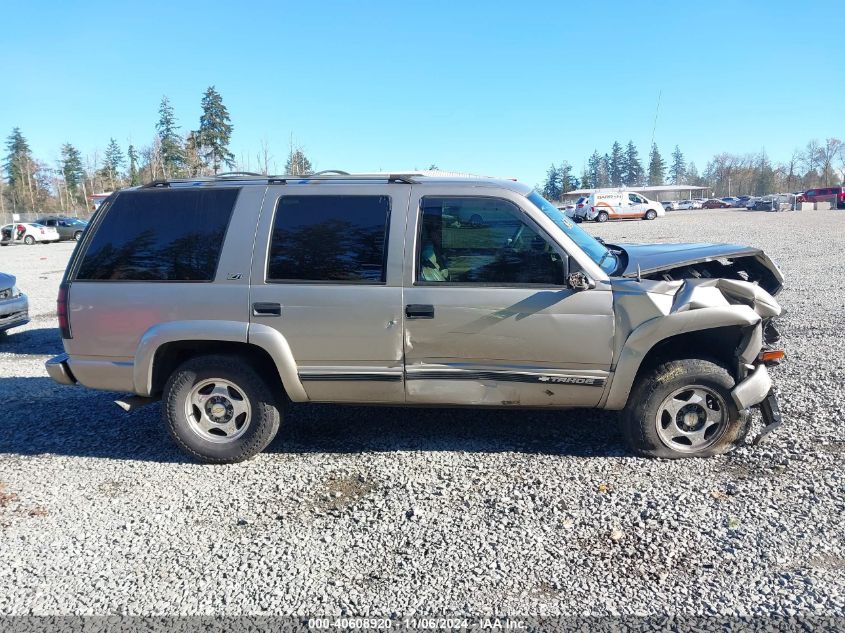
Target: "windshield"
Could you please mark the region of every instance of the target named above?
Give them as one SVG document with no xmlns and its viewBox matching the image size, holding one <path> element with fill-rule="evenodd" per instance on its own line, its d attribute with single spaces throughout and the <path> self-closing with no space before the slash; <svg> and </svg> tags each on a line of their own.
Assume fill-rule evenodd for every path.
<svg viewBox="0 0 845 633">
<path fill-rule="evenodd" d="M 598 265 L 608 274 L 612 273 L 616 268 L 618 263 L 616 255 L 597 240 L 578 226 L 562 212 L 535 191 L 533 191 L 526 197 L 551 220 L 571 239 Z"/>
</svg>

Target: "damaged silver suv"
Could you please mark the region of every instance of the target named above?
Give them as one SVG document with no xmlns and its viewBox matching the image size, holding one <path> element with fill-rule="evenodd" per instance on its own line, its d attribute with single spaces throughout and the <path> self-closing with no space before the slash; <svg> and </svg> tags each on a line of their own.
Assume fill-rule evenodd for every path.
<svg viewBox="0 0 845 633">
<path fill-rule="evenodd" d="M 748 432 L 751 408 L 760 407 L 766 433 L 781 423 L 767 366 L 782 360 L 772 319 L 782 311 L 774 297 L 784 281 L 778 269 L 762 251 L 732 244 L 605 244 L 589 235 L 531 188 L 513 181 L 482 178 L 330 172 L 306 177 L 229 174 L 213 178 L 160 182 L 115 193 L 101 206 L 70 261 L 58 297 L 58 318 L 66 352 L 46 363 L 50 377 L 61 383 L 134 394 L 117 402 L 127 409 L 161 398 L 165 425 L 178 445 L 195 458 L 215 463 L 244 460 L 263 450 L 278 432 L 285 401 L 407 405 L 620 410 L 625 439 L 638 455 L 672 458 L 721 454 L 743 440 Z"/>
</svg>

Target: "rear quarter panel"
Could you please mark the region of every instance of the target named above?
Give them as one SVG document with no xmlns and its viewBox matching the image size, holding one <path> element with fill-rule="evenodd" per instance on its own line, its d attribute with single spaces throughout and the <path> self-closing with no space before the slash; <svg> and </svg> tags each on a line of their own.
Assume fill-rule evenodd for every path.
<svg viewBox="0 0 845 633">
<path fill-rule="evenodd" d="M 145 333 L 154 326 L 168 322 L 201 320 L 249 322 L 249 273 L 258 214 L 266 187 L 248 186 L 241 189 L 222 247 L 214 282 L 79 281 L 71 280 L 68 296 L 68 306 L 72 338 L 64 341 L 65 350 L 70 356 L 70 366 L 81 382 L 91 387 L 132 390 L 131 374 L 138 345 Z M 105 372 L 109 364 L 116 375 L 110 378 Z"/>
</svg>

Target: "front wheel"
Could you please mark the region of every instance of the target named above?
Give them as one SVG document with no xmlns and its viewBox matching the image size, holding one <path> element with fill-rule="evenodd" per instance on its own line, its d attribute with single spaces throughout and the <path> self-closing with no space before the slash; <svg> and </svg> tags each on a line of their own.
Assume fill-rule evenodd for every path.
<svg viewBox="0 0 845 633">
<path fill-rule="evenodd" d="M 730 393 L 736 383 L 726 368 L 713 362 L 700 359 L 682 359 L 663 363 L 640 378 L 632 391 L 622 417 L 623 433 L 632 451 L 642 456 L 667 458 L 704 457 L 725 453 L 741 442 L 748 432 L 750 420 L 748 413 L 739 411 L 733 401 Z"/>
<path fill-rule="evenodd" d="M 82 235 L 82 231 L 76 231 L 73 236 L 73 238 L 75 241 L 79 241 L 81 239 Z"/>
<path fill-rule="evenodd" d="M 650 209 L 646 212 L 645 217 L 646 220 L 654 220 L 657 216 L 657 215 L 656 211 Z"/>
<path fill-rule="evenodd" d="M 245 359 L 235 356 L 208 355 L 190 359 L 177 368 L 169 378 L 163 394 L 163 418 L 170 435 L 183 451 L 196 459 L 211 463 L 233 463 L 249 459 L 267 447 L 276 435 L 281 421 L 279 399 L 272 389 Z"/>
</svg>

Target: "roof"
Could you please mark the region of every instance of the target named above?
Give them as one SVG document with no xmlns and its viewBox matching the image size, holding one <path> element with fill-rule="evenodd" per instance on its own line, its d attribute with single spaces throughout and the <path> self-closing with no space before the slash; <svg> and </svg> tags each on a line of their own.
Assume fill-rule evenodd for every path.
<svg viewBox="0 0 845 633">
<path fill-rule="evenodd" d="M 464 184 L 477 187 L 503 188 L 525 195 L 531 192 L 534 188 L 513 179 L 503 179 L 457 172 L 447 172 L 423 170 L 390 172 L 349 173 L 331 170 L 307 175 L 264 175 L 245 172 L 237 172 L 225 173 L 210 177 L 199 177 L 153 181 L 139 188 L 147 188 L 212 186 L 220 184 L 255 185 L 312 185 L 328 183 L 341 184 L 375 183 L 421 185 L 440 184 Z"/>
</svg>

